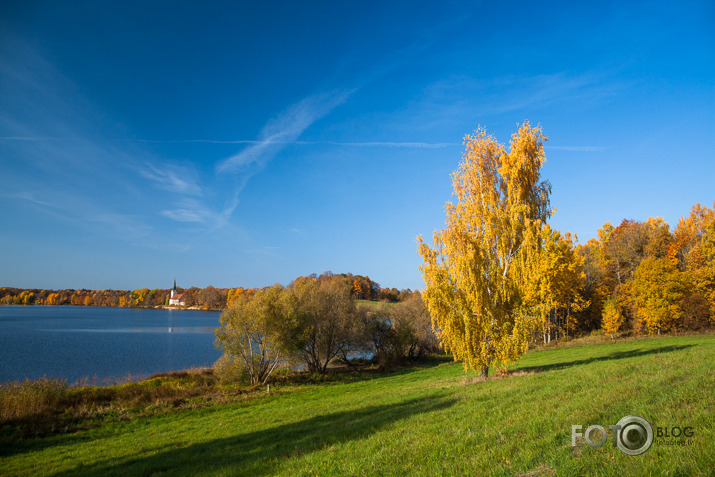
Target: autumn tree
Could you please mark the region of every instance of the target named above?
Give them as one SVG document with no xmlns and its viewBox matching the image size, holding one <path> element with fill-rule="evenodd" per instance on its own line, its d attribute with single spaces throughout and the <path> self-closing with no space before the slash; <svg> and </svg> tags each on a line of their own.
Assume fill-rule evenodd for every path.
<svg viewBox="0 0 715 477">
<path fill-rule="evenodd" d="M 187 289 L 182 289 L 181 287 L 177 287 L 177 292 L 182 295 L 182 300 L 187 307 L 198 306 L 200 301 L 200 297 L 201 289 L 197 287 L 191 287 Z"/>
<path fill-rule="evenodd" d="M 393 307 L 390 314 L 394 320 L 392 324 L 398 331 L 398 335 L 404 347 L 402 352 L 403 356 L 410 358 L 416 358 L 426 353 L 438 351 L 439 345 L 437 338 L 432 328 L 432 320 L 428 309 L 420 293 L 414 293 L 403 301 Z"/>
<path fill-rule="evenodd" d="M 230 307 L 221 314 L 219 320 L 222 326 L 216 329 L 216 346 L 240 364 L 241 370 L 248 378 L 251 384 L 265 383 L 276 368 L 287 362 L 295 350 L 295 336 L 297 313 L 297 304 L 292 294 L 279 285 L 259 291 L 251 296 L 244 294 L 235 299 Z"/>
<path fill-rule="evenodd" d="M 702 290 L 702 293 L 710 307 L 711 320 L 715 321 L 715 214 L 708 219 L 704 227 L 705 231 L 702 240 L 702 248 L 704 259 L 703 271 L 696 276 L 696 283 L 698 288 Z M 715 203 L 713 209 L 715 212 Z"/>
<path fill-rule="evenodd" d="M 426 284 L 424 297 L 445 350 L 450 352 L 468 368 L 479 370 L 486 378 L 490 366 L 495 363 L 508 364 L 525 352 L 535 324 L 534 318 L 528 315 L 523 298 L 529 282 L 537 278 L 542 230 L 551 213 L 549 206 L 550 184 L 540 180 L 540 170 L 545 160 L 543 143 L 546 139 L 539 126 L 532 128 L 527 120 L 512 137 L 509 152 L 482 128 L 465 138 L 466 149 L 458 170 L 452 176 L 457 203 L 448 203 L 446 207 L 446 228 L 434 232 L 432 248 L 418 236 L 419 250 L 424 264 L 420 267 Z"/>
<path fill-rule="evenodd" d="M 356 299 L 361 300 L 364 298 L 364 292 L 362 284 L 358 279 L 355 279 L 353 283 L 353 291 L 356 295 Z"/>
<path fill-rule="evenodd" d="M 617 304 L 610 296 L 605 302 L 603 307 L 602 328 L 607 335 L 608 333 L 613 341 L 614 335 L 620 328 L 623 322 L 623 317 Z"/>
<path fill-rule="evenodd" d="M 678 267 L 681 271 L 697 269 L 702 267 L 705 263 L 704 248 L 708 248 L 705 244 L 707 240 L 707 227 L 715 218 L 715 202 L 712 209 L 704 207 L 699 203 L 692 206 L 689 217 L 681 217 L 675 230 L 673 239 L 668 252 L 668 256 Z"/>
<path fill-rule="evenodd" d="M 687 308 L 693 309 L 693 304 L 704 301 L 709 306 L 711 318 L 715 316 L 715 202 L 710 209 L 697 204 L 692 207 L 689 217 L 682 216 L 674 233 L 674 237 L 668 256 L 678 267 L 682 271 L 692 275 L 695 287 L 691 296 L 686 299 L 688 303 Z M 704 316 L 700 316 L 696 321 L 708 322 Z"/>
<path fill-rule="evenodd" d="M 642 225 L 646 238 L 646 243 L 644 249 L 644 257 L 662 258 L 666 258 L 668 255 L 672 238 L 669 225 L 664 221 L 662 217 L 649 217 Z"/>
<path fill-rule="evenodd" d="M 562 236 L 560 232 L 552 229 L 547 225 L 543 228 L 542 249 L 539 259 L 537 279 L 529 282 L 526 295 L 528 303 L 534 308 L 539 311 L 544 343 L 550 342 L 552 338 L 558 339 L 564 333 L 567 337 L 569 331 L 575 329 L 575 322 L 571 312 L 579 312 L 588 306 L 588 301 L 584 300 L 580 291 L 585 286 L 585 275 L 583 269 L 583 258 L 576 252 L 571 235 L 567 233 Z"/>
<path fill-rule="evenodd" d="M 226 293 L 212 286 L 208 286 L 201 290 L 199 297 L 199 305 L 203 307 L 206 310 L 217 309 L 221 307 L 226 301 Z"/>
<path fill-rule="evenodd" d="M 355 305 L 350 296 L 350 283 L 343 280 L 339 277 L 331 275 L 318 280 L 310 278 L 302 278 L 295 281 L 291 289 L 297 301 L 300 313 L 298 323 L 298 347 L 309 370 L 318 373 L 325 373 L 331 360 L 341 355 L 345 356 L 350 348 L 354 334 L 355 314 L 356 310 Z"/>
<path fill-rule="evenodd" d="M 685 273 L 679 271 L 671 261 L 665 258 L 648 258 L 643 260 L 635 272 L 632 286 L 630 290 L 636 309 L 638 323 L 645 323 L 648 333 L 660 333 L 664 330 L 676 330 L 683 313 L 681 302 L 688 294 L 690 287 L 689 278 Z"/>
<path fill-rule="evenodd" d="M 632 300 L 632 290 L 634 274 L 643 260 L 647 258 L 666 258 L 670 253 L 672 238 L 668 224 L 660 217 L 650 217 L 645 221 L 623 220 L 618 227 L 614 227 L 607 221 L 598 232 L 598 240 L 591 239 L 585 246 L 579 247 L 579 253 L 584 259 L 584 269 L 586 276 L 585 296 L 591 303 L 583 318 L 591 330 L 600 324 L 603 307 L 607 298 L 611 297 L 618 303 L 625 323 L 632 328 L 638 330 L 640 325 L 635 313 L 635 305 Z"/>
<path fill-rule="evenodd" d="M 590 239 L 586 244 L 580 245 L 576 249 L 578 254 L 581 258 L 583 263 L 582 267 L 584 274 L 584 282 L 582 294 L 588 305 L 580 314 L 580 319 L 581 329 L 585 331 L 591 331 L 600 327 L 603 307 L 606 300 L 612 292 L 612 288 L 606 282 L 606 271 L 602 259 L 602 250 L 601 243 L 595 239 Z"/>
<path fill-rule="evenodd" d="M 17 305 L 29 305 L 33 304 L 35 300 L 35 296 L 34 292 L 28 290 L 24 290 L 14 297 L 13 303 Z"/>
<path fill-rule="evenodd" d="M 356 336 L 355 344 L 357 352 L 373 354 L 373 358 L 382 369 L 390 368 L 401 363 L 406 359 L 418 358 L 426 353 L 438 351 L 439 347 L 439 342 L 433 330 L 430 316 L 426 306 L 419 293 L 414 293 L 406 300 L 397 304 L 380 303 L 376 306 L 370 306 L 362 305 L 358 307 L 356 323 L 360 323 L 358 328 L 359 332 Z"/>
<path fill-rule="evenodd" d="M 634 272 L 638 265 L 645 255 L 645 250 L 648 240 L 644 230 L 640 223 L 632 220 L 623 220 L 619 226 L 604 233 L 602 240 L 604 259 L 609 264 L 616 281 L 616 285 L 621 285 L 632 278 Z"/>
<path fill-rule="evenodd" d="M 145 301 L 148 295 L 150 290 L 147 288 L 143 288 L 132 291 L 130 295 L 132 300 L 132 306 L 143 306 Z"/>
<path fill-rule="evenodd" d="M 56 293 L 50 293 L 47 298 L 46 303 L 48 305 L 58 305 L 59 303 L 59 295 Z"/>
<path fill-rule="evenodd" d="M 244 288 L 240 287 L 236 288 L 233 288 L 228 290 L 227 296 L 226 307 L 230 307 L 234 300 L 243 295 L 246 291 Z"/>
</svg>

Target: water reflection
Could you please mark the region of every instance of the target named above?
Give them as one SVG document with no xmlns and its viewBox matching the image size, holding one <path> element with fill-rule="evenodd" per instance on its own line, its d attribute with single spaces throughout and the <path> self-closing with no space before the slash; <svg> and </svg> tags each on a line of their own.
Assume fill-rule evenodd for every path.
<svg viewBox="0 0 715 477">
<path fill-rule="evenodd" d="M 90 333 L 209 333 L 213 334 L 216 327 L 153 327 L 151 328 L 127 328 L 105 329 L 72 329 L 47 329 L 41 331 L 54 332 Z"/>
</svg>

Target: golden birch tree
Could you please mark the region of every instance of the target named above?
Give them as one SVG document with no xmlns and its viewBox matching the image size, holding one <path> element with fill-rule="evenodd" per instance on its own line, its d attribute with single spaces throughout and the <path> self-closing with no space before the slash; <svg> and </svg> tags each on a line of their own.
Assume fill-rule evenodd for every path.
<svg viewBox="0 0 715 477">
<path fill-rule="evenodd" d="M 610 297 L 605 302 L 603 307 L 602 322 L 602 328 L 605 333 L 610 335 L 610 336 L 613 341 L 615 333 L 620 329 L 624 319 L 616 302 Z"/>
<path fill-rule="evenodd" d="M 491 365 L 498 363 L 505 367 L 526 351 L 536 320 L 527 314 L 523 298 L 529 283 L 537 277 L 539 270 L 540 240 L 545 222 L 551 214 L 549 204 L 550 184 L 540 180 L 540 170 L 545 160 L 543 141 L 547 140 L 540 127 L 532 127 L 527 120 L 512 137 L 509 152 L 482 128 L 465 137 L 466 149 L 458 169 L 452 176 L 456 204 L 446 203 L 446 227 L 433 233 L 433 246 L 427 245 L 419 235 L 418 244 L 423 263 L 421 270 L 427 287 L 423 295 L 444 349 L 452 353 L 455 360 L 462 361 L 466 369 L 479 370 L 485 378 Z"/>
</svg>

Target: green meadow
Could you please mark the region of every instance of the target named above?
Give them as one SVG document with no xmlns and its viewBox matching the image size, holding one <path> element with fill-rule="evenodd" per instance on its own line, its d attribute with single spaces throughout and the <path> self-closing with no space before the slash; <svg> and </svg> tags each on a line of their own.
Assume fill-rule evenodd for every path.
<svg viewBox="0 0 715 477">
<path fill-rule="evenodd" d="M 65 432 L 3 439 L 0 454 L 0 475 L 509 475 L 712 475 L 715 464 L 713 433 L 715 398 L 715 335 L 684 335 L 605 342 L 594 338 L 530 351 L 504 376 L 497 374 L 484 381 L 447 358 L 435 358 L 390 373 L 359 372 L 323 381 L 273 382 L 269 393 L 263 387 L 236 399 L 152 414 L 107 415 Z M 657 442 L 641 456 L 626 456 L 608 440 L 602 447 L 589 447 L 581 437 L 573 448 L 570 426 L 599 424 L 607 428 L 627 415 L 643 416 L 655 428 L 691 427 L 693 436 L 686 440 Z M 3 436 L 12 435 L 12 421 L 3 423 Z"/>
</svg>

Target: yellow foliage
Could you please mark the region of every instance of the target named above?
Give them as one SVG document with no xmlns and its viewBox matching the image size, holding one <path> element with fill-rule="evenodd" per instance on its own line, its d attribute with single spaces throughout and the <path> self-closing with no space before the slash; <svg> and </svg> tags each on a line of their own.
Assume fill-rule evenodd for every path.
<svg viewBox="0 0 715 477">
<path fill-rule="evenodd" d="M 688 294 L 690 287 L 689 276 L 676 268 L 670 260 L 663 258 L 645 258 L 635 272 L 630 291 L 639 319 L 645 322 L 649 333 L 659 333 L 663 330 L 676 329 L 683 312 L 679 302 Z"/>
<path fill-rule="evenodd" d="M 536 320 L 527 314 L 524 299 L 529 284 L 538 276 L 540 260 L 540 241 L 546 220 L 551 214 L 549 207 L 550 184 L 540 181 L 540 169 L 544 162 L 543 143 L 546 139 L 539 127 L 531 128 L 527 120 L 512 137 L 509 152 L 482 128 L 465 137 L 466 150 L 458 170 L 452 176 L 457 203 L 446 205 L 446 228 L 434 232 L 432 248 L 418 236 L 419 250 L 424 263 L 420 268 L 427 286 L 423 296 L 433 318 L 433 325 L 441 340 L 443 348 L 448 351 L 467 368 L 488 372 L 488 367 L 496 361 L 504 365 L 516 360 L 527 348 Z"/>
<path fill-rule="evenodd" d="M 585 280 L 585 274 L 583 270 L 584 259 L 576 252 L 571 235 L 567 232 L 563 237 L 559 231 L 553 231 L 547 224 L 543 229 L 542 246 L 537 279 L 530 282 L 525 296 L 526 302 L 538 312 L 541 318 L 542 331 L 546 334 L 550 334 L 553 328 L 560 333 L 575 328 L 575 321 L 571 316 L 571 312 L 579 312 L 588 307 L 590 303 L 581 296 L 580 292 Z M 553 318 L 557 318 L 555 324 Z"/>
<path fill-rule="evenodd" d="M 609 297 L 604 304 L 602 318 L 602 328 L 605 333 L 610 335 L 613 340 L 614 335 L 620 328 L 624 320 L 624 318 L 618 306 L 613 299 Z"/>
</svg>

